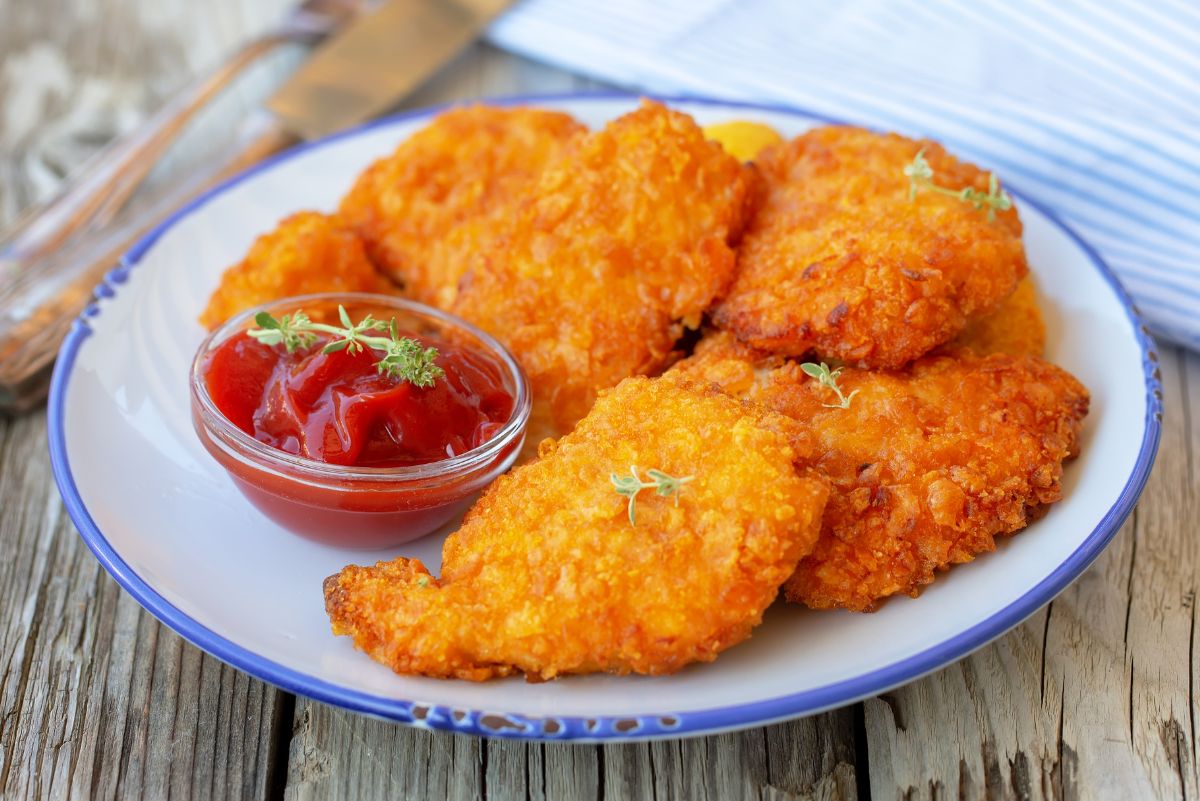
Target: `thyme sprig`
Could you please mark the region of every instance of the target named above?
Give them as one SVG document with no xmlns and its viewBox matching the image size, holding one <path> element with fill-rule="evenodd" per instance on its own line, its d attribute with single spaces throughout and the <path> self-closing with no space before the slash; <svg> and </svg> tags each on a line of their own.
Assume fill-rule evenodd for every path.
<svg viewBox="0 0 1200 801">
<path fill-rule="evenodd" d="M 651 481 L 643 481 L 635 465 L 630 467 L 631 475 L 621 476 L 612 472 L 610 479 L 617 493 L 628 498 L 628 515 L 631 525 L 636 526 L 636 499 L 641 490 L 653 488 L 658 495 L 665 497 L 674 496 L 675 504 L 678 505 L 678 493 L 683 485 L 694 480 L 694 476 L 674 477 L 654 468 L 646 471 Z"/>
<path fill-rule="evenodd" d="M 826 363 L 815 363 L 807 362 L 800 365 L 803 372 L 818 381 L 820 385 L 832 389 L 836 394 L 839 402 L 835 404 L 821 404 L 827 408 L 835 408 L 848 409 L 853 398 L 859 390 L 854 390 L 845 395 L 837 382 L 844 368 L 840 367 L 831 370 Z"/>
<path fill-rule="evenodd" d="M 328 354 L 344 350 L 355 355 L 367 348 L 384 355 L 376 364 L 379 373 L 391 376 L 423 388 L 431 387 L 437 379 L 444 376 L 444 371 L 436 364 L 437 348 L 424 346 L 416 339 L 400 336 L 396 319 L 388 321 L 376 320 L 369 314 L 355 325 L 344 307 L 338 305 L 341 327 L 314 322 L 301 310 L 276 318 L 267 312 L 260 312 L 254 319 L 259 328 L 248 330 L 248 335 L 266 345 L 283 344 L 289 353 L 313 345 L 317 339 L 317 332 L 327 333 L 336 337 L 324 346 L 322 353 Z M 388 336 L 375 336 L 370 332 L 385 332 Z"/>
<path fill-rule="evenodd" d="M 994 173 L 988 173 L 989 190 L 985 193 L 971 186 L 956 190 L 934 184 L 934 172 L 925 157 L 923 148 L 917 153 L 912 162 L 904 168 L 904 173 L 909 179 L 909 200 L 913 200 L 922 189 L 953 197 L 972 204 L 977 211 L 987 207 L 989 222 L 994 220 L 996 211 L 1006 211 L 1012 207 L 1012 199 L 1000 186 L 999 181 Z"/>
</svg>

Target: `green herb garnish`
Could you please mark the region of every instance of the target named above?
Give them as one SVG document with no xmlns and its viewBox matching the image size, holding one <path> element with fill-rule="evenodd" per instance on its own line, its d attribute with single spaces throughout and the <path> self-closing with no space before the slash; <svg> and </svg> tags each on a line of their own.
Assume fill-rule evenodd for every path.
<svg viewBox="0 0 1200 801">
<path fill-rule="evenodd" d="M 904 168 L 904 173 L 909 179 L 909 200 L 915 199 L 919 191 L 926 190 L 952 197 L 972 204 L 976 210 L 988 209 L 988 221 L 994 221 L 996 210 L 1005 211 L 1012 207 L 1011 197 L 1000 188 L 999 182 L 994 173 L 989 173 L 989 190 L 985 193 L 973 187 L 966 187 L 956 190 L 936 185 L 933 181 L 934 173 L 924 156 L 924 149 L 917 153 L 912 162 Z"/>
<path fill-rule="evenodd" d="M 397 323 L 394 317 L 390 322 L 375 319 L 369 314 L 355 325 L 344 307 L 339 305 L 340 327 L 313 322 L 302 310 L 276 318 L 266 312 L 260 312 L 254 319 L 259 328 L 248 330 L 248 335 L 266 345 L 283 344 L 289 353 L 313 345 L 317 338 L 316 332 L 328 333 L 336 337 L 321 350 L 326 354 L 347 350 L 352 354 L 360 353 L 366 347 L 385 355 L 375 364 L 379 372 L 423 388 L 432 386 L 437 379 L 444 376 L 444 371 L 434 362 L 439 353 L 435 347 L 425 347 L 413 338 L 399 336 Z M 373 336 L 370 332 L 386 332 L 389 336 Z"/>
<path fill-rule="evenodd" d="M 647 471 L 650 481 L 642 481 L 636 467 L 630 467 L 631 475 L 624 477 L 612 472 L 610 479 L 617 493 L 628 498 L 628 515 L 631 525 L 636 526 L 636 497 L 642 489 L 654 488 L 658 495 L 665 497 L 674 496 L 676 505 L 678 505 L 678 493 L 682 485 L 694 480 L 694 475 L 679 478 L 673 477 L 659 470 L 651 469 Z"/>
<path fill-rule="evenodd" d="M 834 408 L 849 409 L 852 398 L 857 394 L 859 390 L 854 390 L 846 396 L 836 382 L 844 369 L 840 367 L 831 370 L 827 364 L 823 362 L 819 364 L 807 362 L 800 365 L 803 372 L 818 381 L 820 385 L 831 388 L 836 394 L 840 403 L 834 404 L 821 404 L 827 408 Z"/>
</svg>

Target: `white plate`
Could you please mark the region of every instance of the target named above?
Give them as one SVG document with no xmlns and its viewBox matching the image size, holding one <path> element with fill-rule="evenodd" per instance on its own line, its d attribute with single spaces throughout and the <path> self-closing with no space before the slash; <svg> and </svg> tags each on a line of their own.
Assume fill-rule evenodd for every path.
<svg viewBox="0 0 1200 801">
<path fill-rule="evenodd" d="M 300 540 L 267 521 L 248 504 L 198 442 L 189 420 L 188 364 L 204 333 L 194 320 L 225 267 L 239 260 L 254 239 L 290 212 L 310 208 L 331 210 L 361 169 L 427 122 L 434 109 L 380 122 L 285 154 L 234 179 L 176 214 L 131 251 L 99 290 L 100 300 L 79 319 L 60 353 L 50 400 L 50 440 L 55 473 L 69 512 L 92 551 L 127 591 L 162 621 L 207 652 L 272 684 L 331 704 L 417 725 L 472 733 L 532 738 L 612 740 L 687 735 L 768 723 L 848 703 L 937 669 L 1005 632 L 1054 597 L 1092 562 L 1130 512 L 1150 470 L 1160 434 L 1160 396 L 1153 346 L 1123 290 L 1094 252 L 1046 212 L 1015 192 L 1024 222 L 1026 243 L 1048 318 L 1049 358 L 1077 375 L 1093 394 L 1079 458 L 1065 470 L 1065 499 L 1019 536 L 1004 539 L 997 550 L 938 579 L 919 599 L 895 598 L 876 613 L 815 612 L 777 603 L 750 640 L 709 663 L 661 678 L 585 676 L 532 685 L 518 678 L 479 684 L 399 676 L 353 649 L 349 638 L 332 636 L 323 607 L 321 580 L 348 563 L 367 563 L 401 553 L 419 557 L 437 571 L 441 542 L 437 536 L 389 552 L 348 551 Z M 668 101 L 704 122 L 736 118 L 760 119 L 790 136 L 824 120 L 793 110 L 682 99 Z M 595 127 L 635 105 L 629 96 L 575 96 L 506 99 L 563 110 Z"/>
</svg>

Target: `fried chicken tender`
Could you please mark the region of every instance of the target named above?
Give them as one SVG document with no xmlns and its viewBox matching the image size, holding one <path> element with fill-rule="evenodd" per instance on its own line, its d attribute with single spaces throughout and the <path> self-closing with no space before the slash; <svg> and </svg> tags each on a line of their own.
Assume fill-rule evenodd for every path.
<svg viewBox="0 0 1200 801">
<path fill-rule="evenodd" d="M 682 382 L 636 377 L 602 394 L 591 413 L 566 438 L 543 443 L 543 457 L 500 478 L 483 496 L 444 545 L 442 577 L 433 578 L 419 561 L 401 558 L 367 567 L 350 566 L 325 581 L 325 598 L 334 633 L 349 635 L 361 650 L 400 673 L 482 680 L 521 671 L 531 680 L 546 680 L 565 674 L 597 672 L 667 674 L 695 661 L 706 661 L 748 637 L 799 560 L 814 544 L 827 491 L 827 482 L 797 473 L 787 420 L 766 409 L 743 404 L 711 387 L 699 388 Z M 693 477 L 670 497 L 645 488 L 636 497 L 636 526 L 627 517 L 627 498 L 616 492 L 611 474 L 627 474 L 633 464 L 645 481 L 652 467 L 676 478 Z"/>
<path fill-rule="evenodd" d="M 199 319 L 206 328 L 214 328 L 233 315 L 251 307 L 292 295 L 322 292 L 362 292 L 395 293 L 395 287 L 377 272 L 365 254 L 362 243 L 354 233 L 341 225 L 332 217 L 317 212 L 305 211 L 287 217 L 272 231 L 259 237 L 241 262 L 225 271 L 219 285 Z"/>
<path fill-rule="evenodd" d="M 785 586 L 788 599 L 818 609 L 838 607 L 867 612 L 893 594 L 915 595 L 942 570 L 994 549 L 996 536 L 1022 530 L 1042 506 L 1061 499 L 1062 463 L 1076 454 L 1080 427 L 1090 402 L 1086 389 L 1066 371 L 1034 357 L 999 354 L 979 356 L 969 352 L 924 357 L 903 371 L 843 370 L 836 382 L 846 395 L 854 393 L 848 409 L 829 407 L 838 402 L 835 393 L 804 374 L 797 363 L 779 357 L 757 354 L 725 333 L 702 341 L 694 356 L 674 367 L 669 375 L 715 382 L 732 394 L 761 403 L 801 423 L 805 432 L 796 440 L 801 459 L 830 480 L 833 488 L 823 516 L 821 538 Z"/>
<path fill-rule="evenodd" d="M 447 111 L 401 144 L 394 153 L 373 163 L 358 179 L 340 205 L 339 215 L 363 237 L 371 258 L 416 300 L 447 309 L 454 299 L 461 276 L 478 257 L 484 229 L 511 213 L 512 206 L 531 192 L 545 165 L 568 151 L 587 129 L 567 114 L 528 108 L 501 108 L 476 105 Z"/>
<path fill-rule="evenodd" d="M 734 271 L 734 247 L 748 215 L 753 173 L 704 136 L 691 117 L 645 101 L 641 107 L 585 138 L 575 150 L 548 166 L 527 200 L 483 250 L 482 260 L 464 279 L 452 311 L 494 334 L 512 350 L 531 380 L 536 410 L 559 432 L 566 432 L 591 409 L 597 392 L 633 375 L 653 373 L 666 365 L 685 327 L 698 327 L 703 312 L 728 285 Z"/>
<path fill-rule="evenodd" d="M 971 316 L 987 313 L 1008 296 L 1028 270 L 1016 209 L 996 213 L 994 220 L 968 202 L 924 189 L 911 198 L 905 168 L 922 149 L 938 186 L 957 189 L 968 185 L 987 192 L 989 176 L 973 166 L 956 160 L 935 143 L 838 126 L 816 128 L 783 145 L 767 149 L 756 161 L 766 182 L 763 203 L 738 251 L 738 274 L 727 297 L 714 310 L 715 323 L 757 348 L 799 357 L 812 350 L 822 359 L 834 358 L 863 367 L 897 368 L 955 337 Z"/>
<path fill-rule="evenodd" d="M 1018 285 L 1015 291 L 990 313 L 970 319 L 964 329 L 949 347 L 968 349 L 980 355 L 992 353 L 1005 353 L 1012 355 L 1042 356 L 1045 351 L 1046 329 L 1038 303 L 1036 287 L 1031 276 L 1027 276 Z"/>
</svg>

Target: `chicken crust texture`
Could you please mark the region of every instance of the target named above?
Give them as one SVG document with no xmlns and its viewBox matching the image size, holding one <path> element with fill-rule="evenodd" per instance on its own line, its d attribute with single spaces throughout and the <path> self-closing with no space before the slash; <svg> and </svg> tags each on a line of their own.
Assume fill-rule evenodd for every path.
<svg viewBox="0 0 1200 801">
<path fill-rule="evenodd" d="M 714 312 L 715 323 L 756 348 L 798 357 L 810 352 L 863 367 L 898 368 L 957 336 L 971 316 L 989 312 L 1008 296 L 1028 270 L 1021 238 L 1022 227 L 1015 208 L 996 213 L 993 219 L 970 203 L 925 189 L 911 197 L 906 168 L 922 150 L 939 187 L 988 189 L 988 175 L 972 165 L 957 160 L 936 143 L 842 126 L 825 126 L 767 150 L 756 160 L 765 183 L 763 203 L 738 250 L 738 272 L 730 291 Z"/>
<path fill-rule="evenodd" d="M 586 133 L 586 128 L 567 114 L 529 108 L 504 108 L 475 105 L 449 110 L 402 143 L 394 153 L 373 163 L 359 178 L 340 204 L 339 215 L 362 236 L 372 259 L 414 299 L 445 309 L 453 302 L 461 276 L 478 257 L 490 225 L 511 213 L 511 208 L 531 192 L 545 166 L 565 153 Z"/>
<path fill-rule="evenodd" d="M 630 375 L 650 374 L 664 367 L 685 327 L 697 327 L 705 310 L 728 285 L 734 273 L 734 247 L 749 214 L 753 172 L 705 137 L 691 117 L 645 100 L 641 107 L 585 138 L 574 151 L 548 166 L 528 198 L 485 249 L 477 266 L 465 275 L 453 311 L 495 335 L 512 350 L 530 378 L 536 407 L 558 433 L 568 431 L 590 408 L 599 390 L 613 386 Z"/>
<path fill-rule="evenodd" d="M 198 321 L 207 328 L 214 328 L 235 314 L 257 305 L 293 295 L 323 292 L 357 292 L 396 293 L 396 288 L 376 271 L 357 236 L 334 218 L 317 212 L 305 211 L 288 216 L 272 231 L 259 237 L 241 262 L 226 270 Z"/>
<path fill-rule="evenodd" d="M 1036 287 L 1031 276 L 1027 276 L 1017 286 L 1016 290 L 989 313 L 972 318 L 954 341 L 950 343 L 950 347 L 970 350 L 980 355 L 995 353 L 1005 353 L 1011 355 L 1043 356 L 1045 352 L 1046 328 L 1038 302 Z"/>
<path fill-rule="evenodd" d="M 868 371 L 847 367 L 836 380 L 845 395 L 854 393 L 848 409 L 838 408 L 835 393 L 804 374 L 797 362 L 758 353 L 724 333 L 702 340 L 694 356 L 673 368 L 669 375 L 714 382 L 736 396 L 764 404 L 798 422 L 803 430 L 796 440 L 800 458 L 832 482 L 831 494 L 823 516 L 821 538 L 785 586 L 788 599 L 818 609 L 841 607 L 857 611 L 870 611 L 888 597 L 902 592 L 914 596 L 942 570 L 994 549 L 996 536 L 1022 530 L 1042 506 L 1061 499 L 1062 463 L 1076 454 L 1080 429 L 1090 401 L 1086 389 L 1069 373 L 1036 357 L 999 354 L 980 356 L 968 351 L 924 357 L 903 371 Z"/>
<path fill-rule="evenodd" d="M 699 388 L 680 381 L 637 377 L 603 393 L 592 411 L 569 436 L 543 442 L 541 458 L 502 477 L 485 493 L 444 545 L 442 575 L 433 578 L 419 561 L 402 558 L 368 567 L 350 566 L 325 581 L 325 600 L 335 634 L 350 635 L 359 649 L 398 672 L 477 680 L 523 672 L 530 681 L 588 672 L 667 674 L 694 662 L 712 661 L 718 653 L 748 637 L 802 556 L 814 545 L 828 488 L 826 481 L 798 473 L 789 433 L 791 422 L 764 408 L 744 404 L 711 387 Z M 694 477 L 670 497 L 645 488 L 636 497 L 636 526 L 627 515 L 628 499 L 615 491 L 611 474 L 627 474 L 635 464 L 644 481 L 652 468 L 677 478 Z"/>
</svg>

